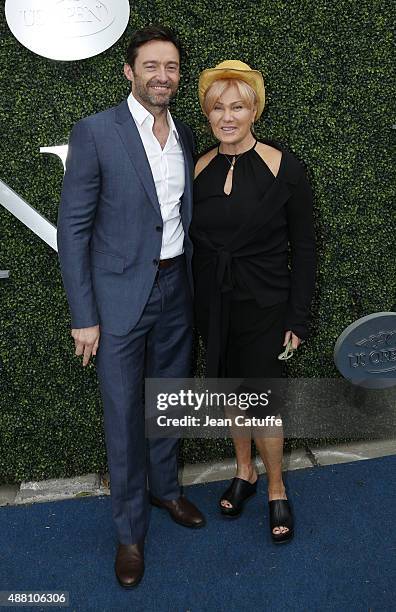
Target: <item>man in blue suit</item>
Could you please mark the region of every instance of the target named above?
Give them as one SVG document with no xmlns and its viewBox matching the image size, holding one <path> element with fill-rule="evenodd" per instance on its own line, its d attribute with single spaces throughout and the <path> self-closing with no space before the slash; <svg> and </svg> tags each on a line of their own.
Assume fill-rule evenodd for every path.
<svg viewBox="0 0 396 612">
<path fill-rule="evenodd" d="M 175 521 L 186 527 L 202 527 L 205 521 L 201 513 L 180 491 L 177 472 L 177 439 L 145 439 L 144 409 L 142 395 L 144 378 L 182 378 L 191 376 L 192 334 L 192 277 L 191 266 L 192 246 L 188 234 L 192 211 L 193 139 L 190 128 L 171 116 L 168 107 L 179 86 L 180 44 L 172 32 L 165 27 L 148 27 L 135 33 L 128 48 L 124 73 L 133 85 L 130 96 L 118 106 L 79 121 L 72 129 L 58 219 L 58 250 L 63 280 L 70 308 L 76 355 L 83 355 L 83 366 L 88 365 L 91 355 L 96 355 L 97 372 L 103 401 L 106 443 L 111 485 L 112 511 L 119 543 L 115 564 L 116 575 L 121 585 L 127 587 L 137 586 L 144 573 L 144 540 L 148 525 L 149 502 L 166 510 Z"/>
</svg>

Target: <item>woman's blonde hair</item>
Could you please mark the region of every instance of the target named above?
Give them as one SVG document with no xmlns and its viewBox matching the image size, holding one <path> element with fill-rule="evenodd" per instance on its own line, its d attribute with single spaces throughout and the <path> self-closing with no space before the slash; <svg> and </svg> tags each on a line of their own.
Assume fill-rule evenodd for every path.
<svg viewBox="0 0 396 612">
<path fill-rule="evenodd" d="M 230 87 L 234 85 L 236 86 L 243 102 L 251 109 L 257 102 L 256 94 L 252 87 L 245 82 L 239 79 L 218 79 L 210 86 L 206 93 L 203 104 L 205 114 L 208 116 L 213 109 L 216 103 L 223 93 Z"/>
</svg>

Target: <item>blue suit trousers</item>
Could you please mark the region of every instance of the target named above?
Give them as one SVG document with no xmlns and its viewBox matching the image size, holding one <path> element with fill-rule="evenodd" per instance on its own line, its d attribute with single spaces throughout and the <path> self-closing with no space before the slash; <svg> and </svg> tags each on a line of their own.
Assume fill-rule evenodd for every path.
<svg viewBox="0 0 396 612">
<path fill-rule="evenodd" d="M 118 539 L 121 544 L 133 544 L 145 537 L 149 522 L 148 490 L 157 498 L 166 500 L 177 499 L 180 494 L 177 459 L 178 439 L 146 439 L 143 394 L 144 378 L 183 378 L 191 376 L 192 358 L 192 333 L 193 323 L 191 291 L 187 276 L 185 260 L 183 255 L 171 267 L 159 269 L 150 295 L 142 315 L 137 324 L 128 334 L 121 336 L 101 332 L 96 359 L 97 372 L 104 409 L 105 437 L 109 470 L 113 517 Z M 112 306 L 117 310 L 117 303 Z"/>
</svg>

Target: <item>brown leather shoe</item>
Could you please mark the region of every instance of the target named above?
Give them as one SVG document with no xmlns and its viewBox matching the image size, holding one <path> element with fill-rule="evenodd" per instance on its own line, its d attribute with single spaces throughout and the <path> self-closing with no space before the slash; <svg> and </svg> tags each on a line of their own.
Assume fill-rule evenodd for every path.
<svg viewBox="0 0 396 612">
<path fill-rule="evenodd" d="M 138 585 L 142 578 L 144 573 L 144 545 L 142 541 L 136 544 L 119 544 L 115 562 L 115 571 L 119 584 L 126 588 L 131 588 Z"/>
<path fill-rule="evenodd" d="M 151 502 L 153 505 L 167 510 L 173 520 L 177 523 L 186 527 L 195 528 L 199 528 L 204 526 L 206 521 L 203 515 L 196 506 L 185 497 L 181 496 L 175 500 L 161 500 L 152 496 L 151 497 Z"/>
</svg>

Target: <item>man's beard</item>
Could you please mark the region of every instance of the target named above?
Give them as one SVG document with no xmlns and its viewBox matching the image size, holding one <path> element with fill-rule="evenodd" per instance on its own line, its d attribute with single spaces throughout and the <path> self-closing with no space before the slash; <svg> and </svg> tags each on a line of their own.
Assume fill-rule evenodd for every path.
<svg viewBox="0 0 396 612">
<path fill-rule="evenodd" d="M 168 107 L 171 101 L 177 92 L 177 88 L 173 89 L 171 84 L 165 84 L 168 88 L 168 95 L 151 93 L 147 90 L 149 86 L 158 85 L 165 85 L 162 83 L 158 83 L 150 81 L 144 86 L 140 78 L 135 75 L 134 84 L 135 92 L 143 102 L 152 106 L 155 106 L 163 108 Z"/>
</svg>

